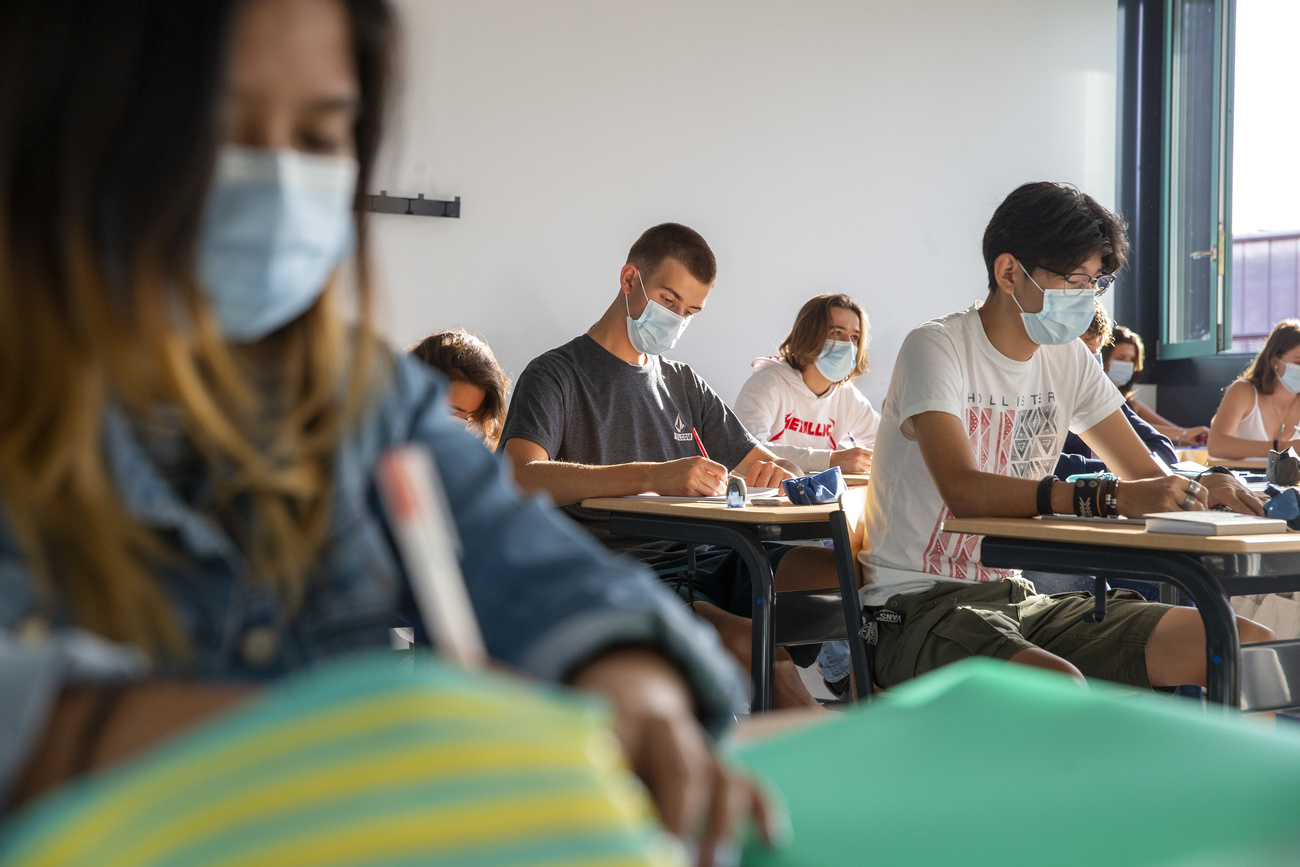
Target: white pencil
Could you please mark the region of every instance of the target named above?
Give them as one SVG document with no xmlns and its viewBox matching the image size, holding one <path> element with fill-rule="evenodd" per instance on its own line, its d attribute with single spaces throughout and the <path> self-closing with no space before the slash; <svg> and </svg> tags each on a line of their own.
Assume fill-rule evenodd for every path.
<svg viewBox="0 0 1300 867">
<path fill-rule="evenodd" d="M 424 624 L 438 651 L 465 669 L 482 668 L 487 658 L 484 642 L 460 570 L 452 517 L 431 455 L 421 446 L 407 445 L 389 450 L 380 457 L 377 470 L 377 484 Z"/>
</svg>

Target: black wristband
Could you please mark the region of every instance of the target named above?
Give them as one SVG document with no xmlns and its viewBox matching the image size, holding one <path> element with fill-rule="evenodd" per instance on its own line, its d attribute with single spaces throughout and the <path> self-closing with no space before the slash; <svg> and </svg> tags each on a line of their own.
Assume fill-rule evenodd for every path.
<svg viewBox="0 0 1300 867">
<path fill-rule="evenodd" d="M 1098 478 L 1076 479 L 1073 495 L 1074 515 L 1081 517 L 1097 517 L 1101 515 L 1100 501 L 1100 486 Z"/>
<path fill-rule="evenodd" d="M 1205 474 L 1219 474 L 1234 475 L 1231 469 L 1221 465 L 1216 465 L 1200 472 L 1196 477 L 1197 481 Z"/>
<path fill-rule="evenodd" d="M 1054 475 L 1048 475 L 1039 482 L 1037 489 L 1037 513 L 1040 515 L 1049 515 L 1054 514 L 1051 503 L 1053 484 L 1058 480 Z"/>
</svg>

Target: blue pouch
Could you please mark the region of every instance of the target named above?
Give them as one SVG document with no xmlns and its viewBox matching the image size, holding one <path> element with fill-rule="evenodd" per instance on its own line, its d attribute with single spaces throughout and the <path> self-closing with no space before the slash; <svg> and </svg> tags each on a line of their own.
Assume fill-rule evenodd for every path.
<svg viewBox="0 0 1300 867">
<path fill-rule="evenodd" d="M 1263 505 L 1265 517 L 1286 520 L 1289 528 L 1295 530 L 1300 530 L 1300 496 L 1295 488 L 1279 488 L 1274 485 L 1270 485 L 1264 490 L 1271 498 Z"/>
<path fill-rule="evenodd" d="M 835 466 L 817 474 L 782 480 L 782 488 L 792 504 L 799 505 L 813 505 L 837 502 L 847 490 L 839 467 Z"/>
</svg>

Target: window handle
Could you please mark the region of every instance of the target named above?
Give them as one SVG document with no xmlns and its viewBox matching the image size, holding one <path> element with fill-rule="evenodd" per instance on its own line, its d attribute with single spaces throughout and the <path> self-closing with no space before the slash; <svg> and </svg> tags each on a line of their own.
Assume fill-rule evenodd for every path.
<svg viewBox="0 0 1300 867">
<path fill-rule="evenodd" d="M 1208 257 L 1212 260 L 1217 260 L 1217 247 L 1212 247 L 1211 249 L 1204 251 L 1199 251 L 1191 253 L 1189 257 L 1194 260 L 1200 259 Z"/>
</svg>

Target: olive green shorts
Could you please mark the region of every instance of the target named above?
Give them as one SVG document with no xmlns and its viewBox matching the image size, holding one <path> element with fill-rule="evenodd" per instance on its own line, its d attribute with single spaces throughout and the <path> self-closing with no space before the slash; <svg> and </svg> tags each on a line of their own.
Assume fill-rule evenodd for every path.
<svg viewBox="0 0 1300 867">
<path fill-rule="evenodd" d="M 943 582 L 923 593 L 894 595 L 883 608 L 902 617 L 902 623 L 891 623 L 887 612 L 877 623 L 878 641 L 872 654 L 872 679 L 886 688 L 969 656 L 985 656 L 1006 659 L 1029 647 L 1037 647 L 1070 661 L 1087 677 L 1150 688 L 1145 659 L 1145 647 L 1152 630 L 1171 606 L 1148 601 L 1132 590 L 1109 590 L 1107 614 L 1101 625 L 1083 621 L 1082 616 L 1095 608 L 1092 594 L 1084 591 L 1041 596 L 1023 577 L 992 582 L 963 584 Z"/>
</svg>

